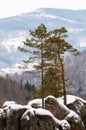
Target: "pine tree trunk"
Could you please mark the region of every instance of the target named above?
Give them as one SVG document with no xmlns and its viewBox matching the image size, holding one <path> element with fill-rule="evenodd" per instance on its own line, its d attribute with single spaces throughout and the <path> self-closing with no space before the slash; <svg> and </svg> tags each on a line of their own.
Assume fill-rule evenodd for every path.
<svg viewBox="0 0 86 130">
<path fill-rule="evenodd" d="M 60 54 L 58 52 L 58 57 L 60 62 L 62 74 L 62 78 L 63 88 L 64 100 L 64 104 L 67 105 L 67 99 L 66 94 L 66 90 L 65 77 L 64 66 L 61 56 L 60 58 Z"/>
<path fill-rule="evenodd" d="M 44 90 L 43 77 L 43 67 L 42 70 L 42 82 L 41 80 L 42 84 L 42 107 L 44 110 Z"/>
<path fill-rule="evenodd" d="M 43 56 L 43 51 L 42 38 L 41 41 L 41 60 L 42 72 L 41 78 L 42 82 L 41 80 L 42 90 L 42 107 L 44 110 L 45 105 L 44 107 L 44 78 L 43 75 L 44 71 L 43 67 L 44 69 L 43 63 L 44 65 Z"/>
<path fill-rule="evenodd" d="M 64 104 L 67 105 L 66 93 L 66 89 L 65 78 L 64 71 L 64 67 L 62 63 L 62 75 L 63 87 L 64 99 Z"/>
</svg>

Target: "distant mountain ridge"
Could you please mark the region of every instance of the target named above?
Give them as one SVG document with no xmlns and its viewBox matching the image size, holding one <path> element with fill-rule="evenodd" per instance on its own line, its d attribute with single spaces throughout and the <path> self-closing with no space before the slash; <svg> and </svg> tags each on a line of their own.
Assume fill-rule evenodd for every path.
<svg viewBox="0 0 86 130">
<path fill-rule="evenodd" d="M 32 29 L 39 25 L 41 22 L 47 25 L 47 27 L 51 28 L 65 26 L 67 28 L 74 26 L 77 28 L 79 24 L 80 25 L 82 26 L 79 26 L 79 29 L 86 26 L 83 25 L 86 25 L 86 20 L 85 18 L 86 14 L 86 10 L 74 10 L 58 9 L 46 8 L 42 8 L 40 9 L 39 9 L 29 13 L 26 13 L 19 15 L 11 17 L 0 19 L 0 30 L 23 30 L 27 31 L 28 29 Z M 53 25 L 55 26 L 50 26 L 47 22 L 47 21 Z M 55 21 L 56 25 L 54 23 Z"/>
<path fill-rule="evenodd" d="M 29 13 L 26 13 L 19 15 L 11 17 L 0 19 L 0 53 L 1 51 L 0 60 L 0 68 L 14 68 L 19 64 L 21 63 L 23 59 L 27 57 L 25 54 L 21 54 L 17 49 L 18 46 L 21 45 L 23 46 L 23 42 L 22 42 L 25 38 L 29 36 L 29 29 L 34 29 L 39 25 L 42 23 L 44 23 L 48 29 L 49 30 L 56 28 L 61 28 L 59 27 L 65 26 L 68 31 L 69 38 L 67 38 L 68 42 L 70 42 L 72 45 L 81 50 L 84 49 L 86 49 L 86 17 L 85 19 L 86 14 L 86 10 L 69 10 L 61 9 L 45 8 L 41 8 Z"/>
</svg>

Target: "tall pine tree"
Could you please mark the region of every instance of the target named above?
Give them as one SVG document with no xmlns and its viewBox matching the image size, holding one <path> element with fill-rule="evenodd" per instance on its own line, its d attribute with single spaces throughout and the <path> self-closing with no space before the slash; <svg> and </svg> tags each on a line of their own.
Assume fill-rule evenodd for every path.
<svg viewBox="0 0 86 130">
<path fill-rule="evenodd" d="M 74 48 L 73 47 L 72 45 L 67 42 L 66 42 L 65 38 L 67 37 L 67 31 L 65 27 L 61 27 L 60 29 L 56 29 L 51 32 L 51 37 L 50 35 L 49 39 L 46 41 L 47 45 L 45 53 L 46 52 L 47 59 L 53 63 L 53 66 L 51 67 L 55 66 L 61 71 L 58 71 L 62 74 L 61 75 L 63 90 L 64 98 L 64 102 L 65 106 L 67 104 L 66 93 L 66 81 L 67 81 L 65 77 L 64 61 L 64 56 L 66 52 L 68 52 L 74 55 L 76 55 L 80 54 L 78 50 Z M 50 54 L 50 56 L 47 55 Z"/>
<path fill-rule="evenodd" d="M 47 29 L 44 24 L 42 24 L 38 26 L 37 29 L 36 29 L 33 31 L 30 30 L 30 33 L 31 39 L 26 39 L 26 41 L 24 41 L 24 44 L 29 47 L 29 50 L 28 50 L 24 48 L 19 47 L 18 49 L 24 52 L 28 52 L 32 54 L 31 55 L 27 60 L 24 60 L 25 63 L 29 63 L 33 62 L 33 63 L 37 62 L 36 63 L 38 62 L 38 64 L 34 65 L 35 68 L 41 70 L 41 80 L 42 94 L 42 108 L 44 108 L 44 82 L 42 81 L 44 81 L 43 77 L 44 79 L 43 75 L 44 77 L 44 69 L 46 64 L 45 63 L 44 53 L 45 43 L 46 39 L 49 38 L 50 33 L 46 31 L 48 30 Z"/>
<path fill-rule="evenodd" d="M 60 86 L 62 85 L 64 96 L 64 103 L 66 106 L 66 82 L 64 66 L 64 55 L 66 52 L 70 52 L 71 54 L 76 55 L 80 53 L 75 49 L 74 49 L 72 45 L 65 41 L 65 39 L 67 36 L 67 30 L 63 27 L 59 29 L 52 30 L 51 32 L 48 32 L 47 29 L 44 24 L 41 24 L 33 31 L 30 30 L 30 38 L 25 41 L 24 40 L 24 44 L 29 47 L 29 49 L 28 50 L 24 48 L 19 47 L 18 49 L 24 52 L 32 53 L 31 54 L 31 56 L 26 60 L 23 61 L 26 63 L 37 62 L 39 63 L 35 65 L 35 69 L 36 68 L 40 70 L 41 70 L 41 78 L 42 96 L 42 108 L 44 108 L 44 86 L 46 89 L 46 86 L 50 86 L 51 89 L 54 88 L 54 92 L 53 92 L 56 97 L 57 95 L 56 90 L 57 92 L 57 88 L 58 84 Z M 48 92 L 48 91 L 49 90 L 45 91 Z M 48 90 L 48 87 L 47 88 Z"/>
</svg>

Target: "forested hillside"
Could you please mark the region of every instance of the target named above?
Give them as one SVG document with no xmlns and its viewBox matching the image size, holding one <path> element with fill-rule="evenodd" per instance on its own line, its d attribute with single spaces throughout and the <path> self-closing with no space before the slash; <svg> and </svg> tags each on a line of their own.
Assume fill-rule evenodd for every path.
<svg viewBox="0 0 86 130">
<path fill-rule="evenodd" d="M 32 89 L 28 88 L 29 85 L 27 84 L 33 84 L 37 87 L 39 87 L 40 83 L 40 73 L 35 71 L 31 71 L 33 72 L 24 72 L 20 74 L 22 75 L 18 75 L 16 72 L 11 78 L 10 76 L 3 78 L 4 77 L 0 77 L 0 99 L 2 102 L 6 100 L 13 100 L 19 103 L 21 103 L 23 104 L 29 101 L 29 100 L 34 98 L 35 89 L 33 87 Z M 83 97 L 85 100 L 86 98 L 86 51 L 81 52 L 81 55 L 77 56 L 74 56 L 68 55 L 65 60 L 65 64 L 66 72 L 68 79 L 72 84 L 71 86 L 67 88 L 69 92 L 70 92 L 76 95 Z M 31 86 L 32 88 L 33 86 L 33 85 Z"/>
<path fill-rule="evenodd" d="M 12 80 L 7 77 L 3 78 L 4 77 L 0 77 L 0 100 L 3 102 L 7 100 L 10 101 L 15 101 L 19 103 L 24 104 L 28 102 L 29 100 L 33 99 L 35 91 L 35 86 L 30 84 L 29 84 L 28 80 L 23 86 L 22 81 L 22 80 L 19 82 L 14 81 L 16 80 Z"/>
</svg>

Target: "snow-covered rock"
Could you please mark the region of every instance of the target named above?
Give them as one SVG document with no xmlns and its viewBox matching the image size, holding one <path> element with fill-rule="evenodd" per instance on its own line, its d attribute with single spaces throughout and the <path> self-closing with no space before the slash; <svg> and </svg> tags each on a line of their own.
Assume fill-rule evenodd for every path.
<svg viewBox="0 0 86 130">
<path fill-rule="evenodd" d="M 70 110 L 63 104 L 62 104 L 59 102 L 58 102 L 56 98 L 52 96 L 47 96 L 49 97 L 45 98 L 45 108 L 50 111 L 51 111 L 51 112 L 54 116 L 60 120 L 64 119 L 65 117 L 65 115 L 66 117 L 68 113 L 69 115 Z"/>
<path fill-rule="evenodd" d="M 26 130 L 27 127 L 27 130 L 45 130 L 43 129 L 48 130 L 57 130 L 55 129 L 61 130 L 58 128 L 61 128 L 63 130 L 70 130 L 70 126 L 68 122 L 65 120 L 61 120 L 63 121 L 58 120 L 54 115 L 53 117 L 53 114 L 47 110 L 41 108 L 35 109 L 36 108 L 31 108 L 29 109 L 22 115 L 21 120 L 21 128 L 22 130 Z"/>
<path fill-rule="evenodd" d="M 71 101 L 68 101 L 67 107 L 72 110 L 74 111 L 79 115 L 85 126 L 86 129 L 86 101 L 85 101 L 82 99 L 76 96 L 71 96 L 70 98 L 70 94 L 68 97 L 70 99 L 71 98 Z"/>
<path fill-rule="evenodd" d="M 72 96 L 68 95 L 67 98 L 68 104 L 66 107 L 63 103 L 63 97 L 58 99 L 52 96 L 49 96 L 45 98 L 45 109 L 43 109 L 41 108 L 42 104 L 42 100 L 40 99 L 35 99 L 31 101 L 26 105 L 22 105 L 15 103 L 17 102 L 9 101 L 5 102 L 0 110 L 0 130 L 45 130 L 74 130 L 86 130 L 86 124 L 85 120 L 86 116 L 86 102 L 83 100 L 75 96 Z M 71 101 L 68 100 L 72 99 L 71 100 Z M 82 116 L 84 115 L 84 117 Z M 84 114 L 83 113 L 84 111 Z"/>
</svg>

